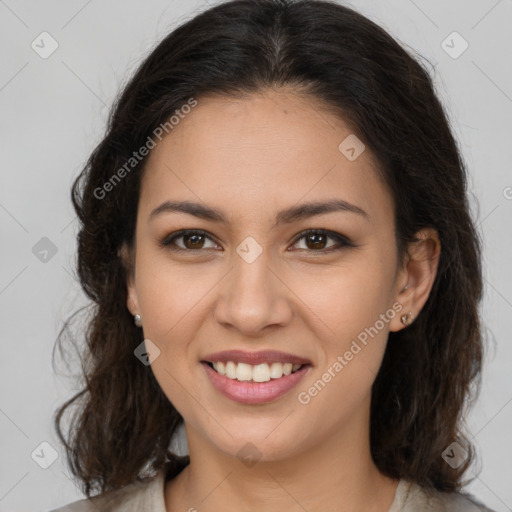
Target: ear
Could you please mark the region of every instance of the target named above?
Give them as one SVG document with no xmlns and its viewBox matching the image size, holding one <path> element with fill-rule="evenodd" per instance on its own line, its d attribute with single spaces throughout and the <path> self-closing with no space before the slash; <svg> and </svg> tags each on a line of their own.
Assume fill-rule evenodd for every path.
<svg viewBox="0 0 512 512">
<path fill-rule="evenodd" d="M 139 313 L 139 308 L 135 285 L 135 262 L 133 250 L 124 242 L 118 251 L 118 255 L 126 271 L 127 301 L 126 305 L 132 315 Z"/>
<path fill-rule="evenodd" d="M 395 300 L 402 305 L 402 309 L 390 322 L 390 331 L 394 332 L 406 327 L 417 317 L 427 300 L 436 277 L 439 262 L 441 247 L 437 231 L 432 228 L 425 228 L 416 233 L 416 237 L 421 240 L 409 244 L 408 253 L 397 277 L 396 284 Z M 409 316 L 407 326 L 402 323 L 401 316 L 410 312 L 413 320 Z"/>
</svg>

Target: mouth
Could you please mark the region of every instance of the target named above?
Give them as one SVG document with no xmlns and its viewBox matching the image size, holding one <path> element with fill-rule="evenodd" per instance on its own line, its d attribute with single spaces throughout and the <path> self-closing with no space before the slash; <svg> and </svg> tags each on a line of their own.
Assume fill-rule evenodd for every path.
<svg viewBox="0 0 512 512">
<path fill-rule="evenodd" d="M 209 361 L 200 361 L 207 365 L 215 372 L 231 380 L 235 380 L 239 382 L 260 383 L 268 382 L 272 380 L 277 380 L 289 375 L 294 374 L 310 364 L 294 364 L 290 362 L 283 363 L 279 362 L 267 363 L 262 363 L 255 365 L 240 362 L 230 361 L 219 361 L 215 362 Z"/>
<path fill-rule="evenodd" d="M 206 361 L 200 361 L 213 388 L 222 396 L 240 404 L 249 405 L 260 405 L 272 402 L 288 394 L 309 372 L 312 368 L 312 364 L 298 364 L 294 371 L 292 363 L 274 363 L 270 365 L 263 363 L 254 366 L 243 363 L 236 364 L 232 360 L 225 363 Z M 221 373 L 222 369 L 222 363 L 224 367 L 224 374 Z M 270 376 L 271 370 L 275 373 Z"/>
</svg>

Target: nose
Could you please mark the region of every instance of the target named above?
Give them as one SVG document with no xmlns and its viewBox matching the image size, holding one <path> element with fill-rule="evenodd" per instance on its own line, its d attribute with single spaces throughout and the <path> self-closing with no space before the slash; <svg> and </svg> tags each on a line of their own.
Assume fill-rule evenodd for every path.
<svg viewBox="0 0 512 512">
<path fill-rule="evenodd" d="M 285 282 L 284 276 L 269 265 L 269 261 L 264 252 L 251 264 L 237 255 L 235 255 L 232 269 L 220 285 L 214 311 L 214 318 L 225 327 L 235 328 L 242 334 L 246 336 L 257 336 L 266 328 L 286 325 L 291 321 L 293 314 L 291 298 L 293 294 Z"/>
</svg>

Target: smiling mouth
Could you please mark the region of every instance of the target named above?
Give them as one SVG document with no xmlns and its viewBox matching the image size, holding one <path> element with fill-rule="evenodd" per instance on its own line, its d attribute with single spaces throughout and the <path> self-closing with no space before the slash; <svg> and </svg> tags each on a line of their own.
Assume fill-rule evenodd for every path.
<svg viewBox="0 0 512 512">
<path fill-rule="evenodd" d="M 221 362 L 202 361 L 219 374 L 229 379 L 242 382 L 250 382 L 257 383 L 268 382 L 272 380 L 276 380 L 296 372 L 306 366 L 312 366 L 308 364 L 301 364 L 283 363 L 277 362 L 252 365 L 245 363 L 237 363 L 233 361 Z"/>
</svg>

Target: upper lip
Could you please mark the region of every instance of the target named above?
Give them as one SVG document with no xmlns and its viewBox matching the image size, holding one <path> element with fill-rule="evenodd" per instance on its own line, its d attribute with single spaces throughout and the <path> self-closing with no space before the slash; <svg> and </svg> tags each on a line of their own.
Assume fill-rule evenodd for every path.
<svg viewBox="0 0 512 512">
<path fill-rule="evenodd" d="M 284 352 L 272 350 L 266 350 L 254 352 L 250 352 L 242 350 L 229 350 L 213 353 L 208 355 L 203 358 L 203 361 L 212 363 L 217 362 L 228 362 L 226 361 L 240 362 L 252 365 L 277 362 L 283 363 L 302 364 L 312 364 L 308 359 L 292 354 Z"/>
</svg>

